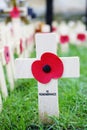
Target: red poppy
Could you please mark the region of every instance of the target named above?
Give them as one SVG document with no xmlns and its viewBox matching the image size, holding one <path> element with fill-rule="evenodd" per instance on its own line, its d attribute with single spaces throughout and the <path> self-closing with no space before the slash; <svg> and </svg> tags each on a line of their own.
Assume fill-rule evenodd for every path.
<svg viewBox="0 0 87 130">
<path fill-rule="evenodd" d="M 23 42 L 21 38 L 20 41 L 20 53 L 22 53 L 24 49 L 23 48 Z"/>
<path fill-rule="evenodd" d="M 10 60 L 10 57 L 9 48 L 10 47 L 6 46 L 4 48 L 4 53 L 6 64 L 8 64 Z"/>
<path fill-rule="evenodd" d="M 60 38 L 60 43 L 62 44 L 70 42 L 69 41 L 69 36 L 67 35 L 61 35 Z"/>
<path fill-rule="evenodd" d="M 82 42 L 84 42 L 86 39 L 86 35 L 82 33 L 80 33 L 77 35 L 77 39 Z"/>
<path fill-rule="evenodd" d="M 15 6 L 11 12 L 10 11 L 10 16 L 13 18 L 18 18 L 20 16 L 20 12 L 18 8 L 16 7 Z"/>
<path fill-rule="evenodd" d="M 64 68 L 63 69 L 63 64 L 60 58 L 55 55 L 55 54 L 48 52 L 44 53 L 41 57 L 41 60 L 37 60 L 33 62 L 32 67 L 32 71 L 33 75 L 37 81 L 38 80 L 40 82 L 45 84 L 49 82 L 52 78 L 55 79 L 60 78 L 62 76 Z"/>
<path fill-rule="evenodd" d="M 57 27 L 52 27 L 52 32 L 56 32 L 57 31 Z"/>
</svg>

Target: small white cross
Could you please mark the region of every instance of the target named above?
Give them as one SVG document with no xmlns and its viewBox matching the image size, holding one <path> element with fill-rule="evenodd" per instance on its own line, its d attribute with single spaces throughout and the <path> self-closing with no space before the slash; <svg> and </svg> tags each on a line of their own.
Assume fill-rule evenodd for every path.
<svg viewBox="0 0 87 130">
<path fill-rule="evenodd" d="M 32 58 L 20 59 L 16 59 L 15 64 L 16 74 L 16 78 L 34 78 L 31 70 L 31 66 L 34 61 L 38 59 L 40 59 L 41 55 L 46 52 L 50 52 L 56 54 L 57 49 L 56 34 L 54 33 L 46 33 L 44 34 L 36 34 L 35 40 L 36 42 L 36 52 L 37 58 Z M 48 117 L 49 116 L 59 116 L 59 112 L 58 99 L 58 80 L 56 79 L 52 79 L 49 83 L 45 84 L 38 82 L 38 98 L 39 108 L 39 112 L 40 120 L 45 123 L 49 122 L 50 121 Z M 65 57 L 61 58 L 62 62 L 63 62 L 64 70 L 62 77 L 79 77 L 79 58 L 77 57 Z"/>
<path fill-rule="evenodd" d="M 14 88 L 14 76 L 13 72 L 12 68 L 13 70 L 12 65 L 12 60 L 11 62 L 12 58 L 11 51 L 9 46 L 7 46 L 5 46 L 0 50 L 1 58 L 2 65 L 6 67 L 6 69 L 8 81 L 10 85 L 10 90 L 13 90 Z M 6 56 L 11 58 L 10 59 L 8 63 L 6 63 L 6 60 L 5 55 L 8 55 Z M 5 54 L 5 48 L 6 47 L 8 48 L 8 52 L 6 52 L 8 54 Z"/>
<path fill-rule="evenodd" d="M 1 58 L 0 61 L 0 87 L 2 94 L 3 98 L 6 99 L 8 95 L 8 93 L 5 79 L 3 68 L 1 61 Z M 1 98 L 0 96 L 0 100 L 1 102 Z M 1 108 L 1 107 L 0 106 L 0 108 Z"/>
</svg>

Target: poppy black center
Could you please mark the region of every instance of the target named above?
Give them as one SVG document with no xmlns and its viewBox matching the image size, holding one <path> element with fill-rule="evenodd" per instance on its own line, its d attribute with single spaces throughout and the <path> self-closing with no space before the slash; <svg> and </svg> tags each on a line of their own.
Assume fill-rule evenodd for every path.
<svg viewBox="0 0 87 130">
<path fill-rule="evenodd" d="M 42 66 L 44 67 L 42 68 L 44 72 L 49 73 L 51 71 L 51 67 L 48 65 L 44 65 L 46 66 Z"/>
</svg>

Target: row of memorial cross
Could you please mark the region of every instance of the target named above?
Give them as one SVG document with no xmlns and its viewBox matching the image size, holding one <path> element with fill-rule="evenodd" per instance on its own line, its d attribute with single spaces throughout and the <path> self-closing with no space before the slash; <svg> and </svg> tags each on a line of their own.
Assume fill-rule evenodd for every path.
<svg viewBox="0 0 87 130">
<path fill-rule="evenodd" d="M 8 93 L 8 87 L 10 91 L 10 92 L 14 89 L 15 77 L 15 73 L 14 58 L 14 54 L 17 54 L 18 57 L 29 57 L 29 54 L 30 56 L 32 49 L 33 51 L 34 43 L 34 28 L 33 24 L 26 25 L 22 25 L 22 27 L 21 28 L 20 21 L 17 17 L 16 19 L 13 19 L 11 24 L 12 26 L 10 27 L 9 25 L 5 25 L 5 23 L 4 22 L 0 23 L 0 112 L 2 109 L 2 96 L 4 100 L 5 99 L 6 99 L 9 94 Z M 5 71 L 4 72 L 4 67 L 7 70 Z"/>
<path fill-rule="evenodd" d="M 41 121 L 45 123 L 51 122 L 51 120 L 49 118 L 49 116 L 59 116 L 59 112 L 58 95 L 58 79 L 64 77 L 66 78 L 79 77 L 79 69 L 80 71 L 79 62 L 79 58 L 77 57 L 65 57 L 59 58 L 56 53 L 57 51 L 57 37 L 56 33 L 39 33 L 35 35 L 36 51 L 36 58 L 23 58 L 16 59 L 15 63 L 15 67 L 12 68 L 12 71 L 15 70 L 13 73 L 16 79 L 17 78 L 35 78 L 38 82 L 38 96 L 39 112 L 39 116 Z M 28 40 L 28 41 L 31 39 L 24 39 L 24 37 L 25 33 L 22 33 L 22 35 L 19 34 L 22 32 L 24 32 L 25 29 L 21 30 L 20 25 L 19 27 L 20 21 L 18 17 L 19 17 L 19 12 L 15 7 L 11 13 L 12 18 L 13 17 L 12 21 L 14 29 L 14 35 L 15 43 L 18 43 L 20 40 L 20 50 L 22 53 L 23 49 L 22 45 L 23 41 Z M 4 47 L 4 51 L 3 50 L 2 48 L 1 53 L 3 58 L 5 55 L 5 63 L 3 59 L 3 64 L 5 65 L 6 63 L 6 68 L 11 89 L 12 91 L 14 87 L 11 70 L 12 65 L 9 64 L 14 64 L 9 62 L 12 58 L 11 49 L 12 49 L 10 45 Z M 5 81 L 3 81 L 4 77 L 2 70 L 2 66 L 0 63 L 0 69 L 1 73 L 0 75 L 2 80 L 0 82 L 2 84 L 1 87 L 2 92 L 5 98 L 8 95 L 5 83 Z M 7 34 L 7 39 L 9 43 L 11 39 L 11 38 Z M 21 36 L 22 36 L 23 39 L 21 39 Z M 4 52 L 4 56 L 3 57 L 3 52 Z M 13 29 L 12 32 L 13 34 Z M 30 34 L 25 34 L 28 35 Z M 1 101 L 1 97 L 0 99 Z"/>
</svg>

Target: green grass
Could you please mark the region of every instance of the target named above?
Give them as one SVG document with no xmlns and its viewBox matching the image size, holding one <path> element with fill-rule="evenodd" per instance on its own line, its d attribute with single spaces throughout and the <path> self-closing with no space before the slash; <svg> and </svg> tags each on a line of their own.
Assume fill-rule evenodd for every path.
<svg viewBox="0 0 87 130">
<path fill-rule="evenodd" d="M 0 115 L 0 130 L 87 130 L 87 84 L 87 52 L 87 48 L 83 47 L 77 47 L 73 45 L 70 46 L 70 50 L 69 52 L 65 54 L 61 54 L 61 52 L 58 52 L 59 56 L 77 56 L 77 54 L 80 58 L 80 74 L 81 72 L 80 78 L 74 79 L 76 78 L 60 79 L 59 80 L 58 92 L 59 94 L 59 101 L 60 115 L 59 119 L 56 117 L 51 117 L 53 121 L 53 124 L 49 125 L 45 125 L 40 122 L 38 115 L 38 101 L 37 86 L 37 82 L 33 79 L 19 80 L 16 82 L 15 89 L 9 96 L 5 102 L 3 104 L 3 110 L 1 114 Z M 32 56 L 33 58 L 35 55 L 35 51 Z"/>
</svg>

